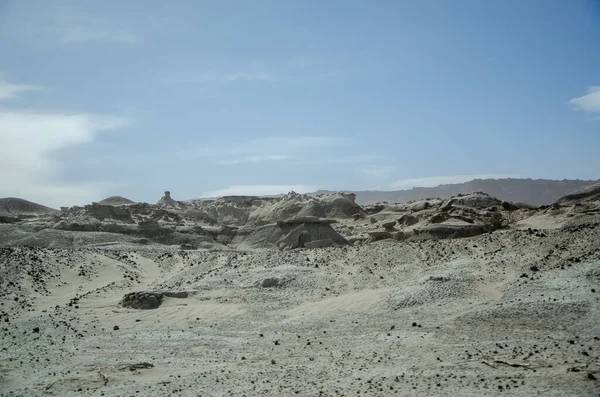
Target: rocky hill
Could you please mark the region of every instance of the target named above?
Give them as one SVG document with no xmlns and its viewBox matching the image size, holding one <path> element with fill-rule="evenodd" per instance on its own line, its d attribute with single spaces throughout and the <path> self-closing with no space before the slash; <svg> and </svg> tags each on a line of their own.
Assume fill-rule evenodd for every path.
<svg viewBox="0 0 600 397">
<path fill-rule="evenodd" d="M 12 197 L 8 197 L 6 198 L 0 198 L 0 213 L 15 215 L 39 215 L 52 213 L 58 210 L 38 204 L 24 199 Z"/>
<path fill-rule="evenodd" d="M 98 202 L 98 204 L 105 205 L 114 205 L 112 206 L 127 205 L 132 204 L 135 202 L 131 200 L 121 196 L 112 196 Z"/>
<path fill-rule="evenodd" d="M 60 212 L 20 199 L 4 200 L 10 204 L 14 215 L 0 217 L 0 245 L 11 245 L 66 248 L 103 246 L 142 245 L 175 246 L 187 249 L 285 249 L 367 244 L 382 240 L 413 241 L 470 237 L 525 224 L 535 225 L 540 219 L 553 228 L 561 227 L 582 218 L 594 221 L 597 209 L 598 184 L 559 199 L 552 207 L 536 207 L 501 200 L 482 192 L 458 195 L 446 199 L 434 198 L 401 203 L 383 203 L 359 206 L 356 202 L 356 195 L 349 193 L 330 193 L 314 196 L 292 193 L 279 197 L 263 198 L 248 196 L 201 200 L 177 201 L 167 192 L 156 204 L 134 203 L 119 196 L 81 207 L 62 208 Z"/>
<path fill-rule="evenodd" d="M 582 189 L 576 191 L 561 198 L 556 201 L 557 204 L 575 204 L 584 202 L 587 203 L 596 202 L 596 203 L 600 201 L 600 184 L 595 184 L 586 187 Z"/>
</svg>

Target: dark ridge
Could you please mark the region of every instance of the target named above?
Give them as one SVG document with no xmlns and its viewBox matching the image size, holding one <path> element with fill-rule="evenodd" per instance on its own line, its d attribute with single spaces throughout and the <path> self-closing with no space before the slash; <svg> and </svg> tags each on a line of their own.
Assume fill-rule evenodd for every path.
<svg viewBox="0 0 600 397">
<path fill-rule="evenodd" d="M 356 202 L 361 205 L 374 204 L 380 202 L 399 203 L 437 197 L 446 198 L 462 194 L 468 194 L 478 192 L 484 192 L 501 200 L 505 201 L 535 205 L 550 205 L 562 197 L 576 191 L 600 182 L 600 180 L 566 180 L 524 179 L 509 178 L 505 179 L 476 179 L 465 183 L 440 185 L 436 187 L 418 187 L 407 190 L 389 191 L 343 191 L 356 194 Z M 332 193 L 322 190 L 313 194 Z"/>
</svg>

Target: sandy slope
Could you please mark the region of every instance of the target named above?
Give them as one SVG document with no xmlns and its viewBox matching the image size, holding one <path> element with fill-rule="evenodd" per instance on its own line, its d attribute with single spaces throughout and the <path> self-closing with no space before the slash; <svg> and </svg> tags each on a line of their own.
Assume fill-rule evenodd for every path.
<svg viewBox="0 0 600 397">
<path fill-rule="evenodd" d="M 52 395 L 235 396 L 274 395 L 474 395 L 599 395 L 600 383 L 590 378 L 599 377 L 600 325 L 600 230 L 596 227 L 570 231 L 546 230 L 543 238 L 523 230 L 507 230 L 465 239 L 415 242 L 383 241 L 363 246 L 289 251 L 159 251 L 153 246 L 134 252 L 99 250 L 59 250 L 24 248 L 1 248 L 1 283 L 0 395 Z M 197 291 L 185 299 L 167 298 L 157 310 L 135 310 L 119 307 L 118 302 L 125 292 L 153 289 Z M 151 363 L 153 367 L 130 370 L 129 364 Z M 276 279 L 274 287 L 262 287 L 264 279 Z M 499 361 L 526 365 L 515 368 Z"/>
</svg>

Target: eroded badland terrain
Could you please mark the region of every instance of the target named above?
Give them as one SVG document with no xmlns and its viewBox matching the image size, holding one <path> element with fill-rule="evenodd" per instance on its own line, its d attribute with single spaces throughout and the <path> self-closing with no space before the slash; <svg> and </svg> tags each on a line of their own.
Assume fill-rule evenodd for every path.
<svg viewBox="0 0 600 397">
<path fill-rule="evenodd" d="M 332 194 L 314 198 L 292 193 L 280 198 L 235 197 L 179 202 L 166 195 L 156 204 L 134 203 L 118 196 L 87 206 L 54 210 L 17 199 L 4 199 L 0 209 L 0 330 L 0 396 L 277 396 L 498 395 L 591 396 L 600 394 L 600 189 L 598 185 L 561 199 L 551 206 L 533 207 L 503 202 L 482 193 L 399 204 L 356 205 L 353 195 Z"/>
</svg>

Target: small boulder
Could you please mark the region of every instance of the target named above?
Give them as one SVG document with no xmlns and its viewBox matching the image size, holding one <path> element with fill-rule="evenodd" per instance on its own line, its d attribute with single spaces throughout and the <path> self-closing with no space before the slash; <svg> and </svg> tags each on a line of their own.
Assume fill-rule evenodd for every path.
<svg viewBox="0 0 600 397">
<path fill-rule="evenodd" d="M 261 284 L 261 287 L 266 288 L 270 288 L 279 286 L 281 284 L 279 279 L 275 277 L 271 277 L 264 279 Z"/>
<path fill-rule="evenodd" d="M 125 295 L 122 299 L 120 303 L 122 307 L 136 309 L 144 310 L 155 309 L 159 307 L 163 302 L 164 296 L 162 292 L 146 291 L 140 291 L 136 292 L 132 292 Z"/>
<path fill-rule="evenodd" d="M 368 241 L 369 243 L 382 240 L 394 238 L 390 232 L 386 231 L 374 231 L 368 233 L 369 237 Z"/>
</svg>

